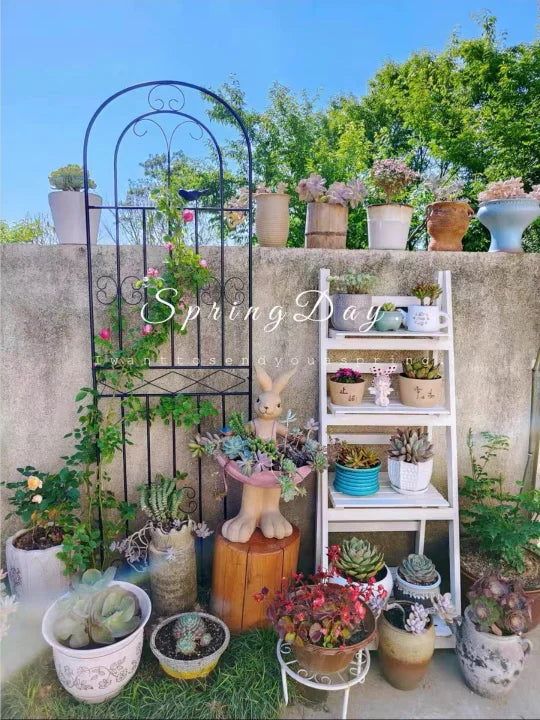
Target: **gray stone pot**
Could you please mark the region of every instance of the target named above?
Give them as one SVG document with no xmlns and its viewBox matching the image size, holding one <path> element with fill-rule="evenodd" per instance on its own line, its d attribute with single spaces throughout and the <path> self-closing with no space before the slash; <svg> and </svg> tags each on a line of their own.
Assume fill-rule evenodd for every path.
<svg viewBox="0 0 540 720">
<path fill-rule="evenodd" d="M 368 322 L 368 314 L 372 304 L 372 296 L 365 294 L 351 294 L 339 293 L 331 296 L 333 310 L 331 322 L 333 328 L 339 331 L 354 332 L 358 332 L 361 325 Z M 346 317 L 344 317 L 344 313 L 351 307 L 355 310 L 348 310 Z M 354 313 L 354 319 L 350 317 Z"/>
<path fill-rule="evenodd" d="M 466 608 L 462 622 L 456 628 L 456 652 L 461 670 L 466 683 L 473 691 L 482 696 L 495 698 L 504 695 L 511 689 L 518 679 L 524 666 L 525 657 L 529 654 L 532 647 L 531 641 L 516 635 L 508 636 L 498 636 L 488 633 L 480 632 L 470 618 L 470 608 Z"/>
<path fill-rule="evenodd" d="M 150 580 L 151 584 L 153 607 L 158 616 L 169 616 L 192 609 L 197 599 L 197 581 L 195 543 L 193 534 L 190 527 L 187 523 L 179 530 L 172 530 L 168 533 L 164 533 L 157 527 L 153 532 L 149 548 Z M 170 555 L 172 550 L 172 560 Z"/>
</svg>

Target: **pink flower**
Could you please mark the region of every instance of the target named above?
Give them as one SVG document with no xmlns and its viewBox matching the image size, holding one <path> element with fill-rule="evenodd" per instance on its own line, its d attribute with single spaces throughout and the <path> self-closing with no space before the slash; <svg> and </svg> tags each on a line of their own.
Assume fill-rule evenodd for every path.
<svg viewBox="0 0 540 720">
<path fill-rule="evenodd" d="M 170 242 L 166 242 L 164 245 L 165 249 L 169 251 L 171 251 L 174 249 L 174 245 Z"/>
<path fill-rule="evenodd" d="M 203 259 L 200 259 L 199 263 L 200 267 L 205 268 L 207 267 L 207 261 Z"/>
<path fill-rule="evenodd" d="M 185 303 L 182 301 L 181 301 L 177 304 L 177 308 L 179 311 L 183 311 L 185 308 Z"/>
<path fill-rule="evenodd" d="M 100 332 L 100 338 L 106 341 L 109 341 L 111 337 L 111 332 L 109 328 L 103 328 Z"/>
<path fill-rule="evenodd" d="M 183 219 L 186 223 L 188 222 L 192 222 L 194 219 L 194 215 L 193 211 L 189 210 L 184 210 L 183 213 Z"/>
<path fill-rule="evenodd" d="M 141 334 L 144 336 L 151 334 L 153 330 L 153 328 L 151 324 L 147 324 L 143 326 L 141 330 Z"/>
<path fill-rule="evenodd" d="M 41 503 L 43 499 L 42 495 L 36 494 L 31 498 L 32 503 L 40 504 Z"/>
<path fill-rule="evenodd" d="M 157 269 L 152 268 L 148 268 L 147 272 L 147 276 L 150 277 L 158 277 L 159 274 Z"/>
</svg>

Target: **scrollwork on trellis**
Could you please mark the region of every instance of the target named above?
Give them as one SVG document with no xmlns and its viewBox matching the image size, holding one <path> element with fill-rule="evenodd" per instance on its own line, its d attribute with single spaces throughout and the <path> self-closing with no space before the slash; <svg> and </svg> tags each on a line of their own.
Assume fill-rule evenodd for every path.
<svg viewBox="0 0 540 720">
<path fill-rule="evenodd" d="M 179 86 L 171 83 L 162 83 L 153 86 L 148 92 L 147 99 L 149 107 L 154 110 L 163 110 L 167 106 L 168 109 L 174 111 L 181 111 L 185 105 L 185 95 Z M 166 88 L 173 89 L 178 93 L 179 98 L 171 97 L 167 101 L 162 98 L 164 97 L 156 96 L 155 93 L 158 89 L 161 90 Z"/>
<path fill-rule="evenodd" d="M 135 276 L 126 276 L 121 283 L 121 292 L 122 298 L 126 304 L 131 305 L 137 305 L 142 301 L 143 295 L 142 291 L 135 286 L 135 283 L 140 280 Z M 124 284 L 129 280 L 133 280 L 129 289 L 130 293 L 130 300 L 124 293 Z"/>
<path fill-rule="evenodd" d="M 96 285 L 97 289 L 96 298 L 101 305 L 111 305 L 117 297 L 117 293 L 118 287 L 115 278 L 110 275 L 103 275 L 98 278 Z M 108 299 L 108 293 L 111 284 L 115 287 L 111 299 Z"/>
<path fill-rule="evenodd" d="M 245 282 L 240 276 L 232 276 L 226 280 L 222 286 L 220 280 L 213 276 L 210 282 L 201 293 L 200 298 L 201 302 L 207 305 L 211 305 L 215 302 L 222 300 L 230 305 L 235 306 L 241 305 L 245 300 Z"/>
<path fill-rule="evenodd" d="M 101 275 L 96 282 L 97 291 L 96 298 L 101 305 L 111 305 L 118 297 L 118 285 L 116 279 L 110 275 Z M 141 290 L 135 287 L 135 283 L 140 279 L 135 276 L 126 276 L 121 282 L 120 287 L 120 291 L 122 299 L 127 305 L 137 305 L 142 301 L 143 295 Z M 132 280 L 128 295 L 124 285 L 128 280 Z"/>
</svg>

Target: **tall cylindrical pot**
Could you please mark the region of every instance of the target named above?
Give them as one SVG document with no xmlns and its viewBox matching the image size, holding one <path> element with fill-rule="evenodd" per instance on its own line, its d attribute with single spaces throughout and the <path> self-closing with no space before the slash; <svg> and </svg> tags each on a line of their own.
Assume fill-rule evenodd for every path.
<svg viewBox="0 0 540 720">
<path fill-rule="evenodd" d="M 318 202 L 313 202 L 307 204 L 307 209 L 305 233 L 305 248 L 345 249 L 348 223 L 348 209 L 342 205 Z"/>
<path fill-rule="evenodd" d="M 169 616 L 192 609 L 197 599 L 197 580 L 195 542 L 190 526 L 186 524 L 179 530 L 173 530 L 165 534 L 158 528 L 154 530 L 149 547 L 150 577 L 153 603 L 154 609 L 158 616 Z"/>
<path fill-rule="evenodd" d="M 46 549 L 30 550 L 19 549 L 15 546 L 14 541 L 29 531 L 22 529 L 6 540 L 6 560 L 8 576 L 11 590 L 18 600 L 26 602 L 44 611 L 50 603 L 68 590 L 70 583 L 70 577 L 64 575 L 65 565 L 56 555 L 62 548 L 61 544 Z"/>
<path fill-rule="evenodd" d="M 490 633 L 480 632 L 470 618 L 470 608 L 466 608 L 463 619 L 456 629 L 456 649 L 459 665 L 467 685 L 475 692 L 484 697 L 497 698 L 509 692 L 517 681 L 523 669 L 525 659 L 532 647 L 531 641 L 516 635 L 506 636 L 498 636 Z"/>
<path fill-rule="evenodd" d="M 386 204 L 372 205 L 367 207 L 368 241 L 369 249 L 400 250 L 405 250 L 406 248 L 413 210 L 412 206 L 404 204 Z"/>
<path fill-rule="evenodd" d="M 433 251 L 462 251 L 462 239 L 468 228 L 471 219 L 474 215 L 474 211 L 466 202 L 442 201 L 429 204 L 426 208 L 427 228 L 430 238 L 428 250 Z"/>
<path fill-rule="evenodd" d="M 290 195 L 278 193 L 260 193 L 255 195 L 256 205 L 256 211 L 255 228 L 258 241 L 260 246 L 267 247 L 285 247 L 287 242 L 289 230 L 289 205 Z"/>
<path fill-rule="evenodd" d="M 56 232 L 60 244 L 77 244 L 86 245 L 87 241 L 86 232 L 86 226 L 84 192 L 74 191 L 54 191 L 48 194 L 49 203 Z M 96 244 L 101 213 L 101 208 L 97 209 L 89 209 L 90 225 L 90 238 L 91 244 Z M 102 206 L 102 197 L 93 193 L 88 193 L 88 202 L 90 206 Z"/>
<path fill-rule="evenodd" d="M 516 197 L 489 201 L 481 203 L 477 212 L 477 216 L 481 223 L 489 229 L 491 236 L 490 252 L 523 252 L 521 243 L 523 231 L 540 215 L 540 201 L 529 197 Z"/>
<path fill-rule="evenodd" d="M 378 624 L 378 654 L 382 672 L 387 681 L 394 687 L 401 690 L 411 690 L 417 687 L 426 673 L 434 652 L 435 642 L 435 633 L 432 620 L 425 632 L 417 634 L 396 628 L 386 619 L 383 611 Z M 410 611 L 411 603 L 402 602 L 407 616 Z"/>
</svg>

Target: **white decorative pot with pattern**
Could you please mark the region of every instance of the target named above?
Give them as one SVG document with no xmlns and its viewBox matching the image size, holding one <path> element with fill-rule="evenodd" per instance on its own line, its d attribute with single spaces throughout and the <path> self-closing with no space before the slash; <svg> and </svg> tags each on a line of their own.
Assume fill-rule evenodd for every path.
<svg viewBox="0 0 540 720">
<path fill-rule="evenodd" d="M 388 475 L 392 488 L 401 494 L 410 495 L 425 493 L 429 487 L 433 469 L 433 458 L 417 463 L 407 462 L 389 457 L 388 462 Z"/>
<path fill-rule="evenodd" d="M 132 634 L 111 645 L 105 645 L 90 649 L 75 649 L 64 646 L 57 641 L 53 632 L 53 626 L 58 614 L 58 605 L 60 598 L 49 607 L 42 621 L 42 634 L 47 643 L 52 647 L 56 673 L 61 684 L 73 697 L 82 702 L 94 704 L 103 702 L 116 696 L 133 676 L 139 666 L 143 644 L 144 628 L 151 614 L 151 603 L 148 594 L 134 584 L 118 581 L 111 583 L 120 586 L 136 595 L 141 609 L 141 624 Z"/>
</svg>

